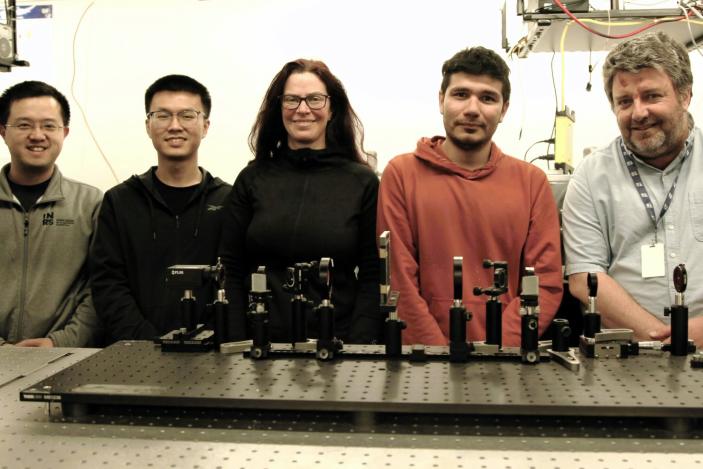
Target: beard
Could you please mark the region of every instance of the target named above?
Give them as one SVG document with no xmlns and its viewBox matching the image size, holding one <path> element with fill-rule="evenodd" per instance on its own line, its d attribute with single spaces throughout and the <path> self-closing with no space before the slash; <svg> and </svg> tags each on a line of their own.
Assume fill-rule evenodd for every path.
<svg viewBox="0 0 703 469">
<path fill-rule="evenodd" d="M 643 161 L 650 162 L 665 158 L 675 158 L 680 150 L 683 148 L 683 143 L 687 135 L 685 131 L 685 126 L 670 130 L 659 127 L 648 131 L 645 136 L 633 138 L 631 131 L 629 138 L 624 139 L 625 145 Z"/>
<path fill-rule="evenodd" d="M 481 138 L 474 140 L 464 140 L 459 138 L 452 133 L 447 132 L 447 139 L 451 141 L 452 144 L 461 149 L 467 151 L 472 151 L 477 150 L 483 147 L 489 140 L 485 138 Z"/>
<path fill-rule="evenodd" d="M 661 128 L 655 129 L 655 131 L 643 138 L 633 138 L 631 133 L 629 138 L 625 139 L 625 143 L 628 148 L 644 160 L 656 158 L 668 153 L 671 149 L 671 140 Z"/>
</svg>

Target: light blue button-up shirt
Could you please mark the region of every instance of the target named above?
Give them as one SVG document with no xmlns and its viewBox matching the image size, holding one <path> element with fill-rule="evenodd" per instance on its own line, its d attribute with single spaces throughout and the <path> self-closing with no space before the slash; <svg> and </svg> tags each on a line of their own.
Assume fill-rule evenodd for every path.
<svg viewBox="0 0 703 469">
<path fill-rule="evenodd" d="M 653 224 L 630 176 L 620 148 L 620 136 L 608 146 L 585 158 L 572 177 L 567 190 L 563 207 L 563 227 L 567 275 L 585 272 L 606 272 L 620 284 L 640 305 L 665 323 L 670 321 L 663 314 L 665 308 L 674 302 L 673 270 L 680 263 L 685 264 L 688 274 L 688 286 L 686 297 L 690 315 L 694 316 L 703 312 L 703 134 L 699 128 L 694 128 L 689 136 L 688 145 L 694 145 L 690 157 L 683 159 L 686 148 L 663 170 L 655 168 L 636 158 L 636 164 L 650 197 L 657 216 L 677 174 L 679 178 L 671 205 L 657 226 L 657 241 L 664 243 L 666 276 L 642 279 L 641 246 L 655 241 Z"/>
</svg>

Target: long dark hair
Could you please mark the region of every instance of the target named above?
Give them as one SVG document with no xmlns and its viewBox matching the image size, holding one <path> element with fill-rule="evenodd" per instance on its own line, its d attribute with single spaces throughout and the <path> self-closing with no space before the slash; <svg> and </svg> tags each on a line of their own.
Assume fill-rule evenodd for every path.
<svg viewBox="0 0 703 469">
<path fill-rule="evenodd" d="M 287 133 L 283 124 L 280 97 L 283 93 L 287 78 L 294 73 L 310 72 L 316 75 L 326 86 L 330 101 L 332 117 L 326 128 L 326 146 L 339 150 L 350 159 L 367 165 L 367 155 L 363 148 L 363 125 L 352 108 L 345 90 L 338 78 L 334 76 L 323 62 L 315 60 L 299 59 L 285 64 L 272 81 L 267 91 L 249 136 L 249 145 L 257 160 L 264 160 L 272 157 L 277 150 L 287 144 Z"/>
</svg>

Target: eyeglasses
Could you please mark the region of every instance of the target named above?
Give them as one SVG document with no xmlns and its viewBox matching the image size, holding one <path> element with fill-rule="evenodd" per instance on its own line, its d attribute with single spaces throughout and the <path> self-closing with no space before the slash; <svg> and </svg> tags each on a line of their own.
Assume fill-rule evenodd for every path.
<svg viewBox="0 0 703 469">
<path fill-rule="evenodd" d="M 14 128 L 17 132 L 24 133 L 29 133 L 35 130 L 38 126 L 43 133 L 50 134 L 54 133 L 65 127 L 57 125 L 57 123 L 49 121 L 37 124 L 33 122 L 28 121 L 26 122 L 20 122 L 16 124 L 5 124 L 4 127 L 9 128 Z"/>
<path fill-rule="evenodd" d="M 324 108 L 329 97 L 330 96 L 319 93 L 315 93 L 304 97 L 285 94 L 280 97 L 284 109 L 295 110 L 299 107 L 301 102 L 304 100 L 309 109 L 318 110 Z"/>
<path fill-rule="evenodd" d="M 151 119 L 155 127 L 162 128 L 169 126 L 175 116 L 180 124 L 184 127 L 192 127 L 196 125 L 199 115 L 204 114 L 202 111 L 188 109 L 174 113 L 162 110 L 158 111 L 154 111 L 147 113 L 147 118 Z"/>
</svg>

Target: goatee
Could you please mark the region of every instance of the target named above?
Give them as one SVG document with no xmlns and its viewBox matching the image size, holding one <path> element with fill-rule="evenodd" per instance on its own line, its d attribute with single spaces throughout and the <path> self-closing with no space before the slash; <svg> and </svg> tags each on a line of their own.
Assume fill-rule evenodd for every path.
<svg viewBox="0 0 703 469">
<path fill-rule="evenodd" d="M 461 140 L 450 134 L 448 134 L 447 139 L 451 141 L 452 144 L 461 149 L 467 151 L 473 151 L 477 150 L 481 148 L 485 145 L 486 141 L 485 140 L 471 141 L 465 141 Z"/>
</svg>

